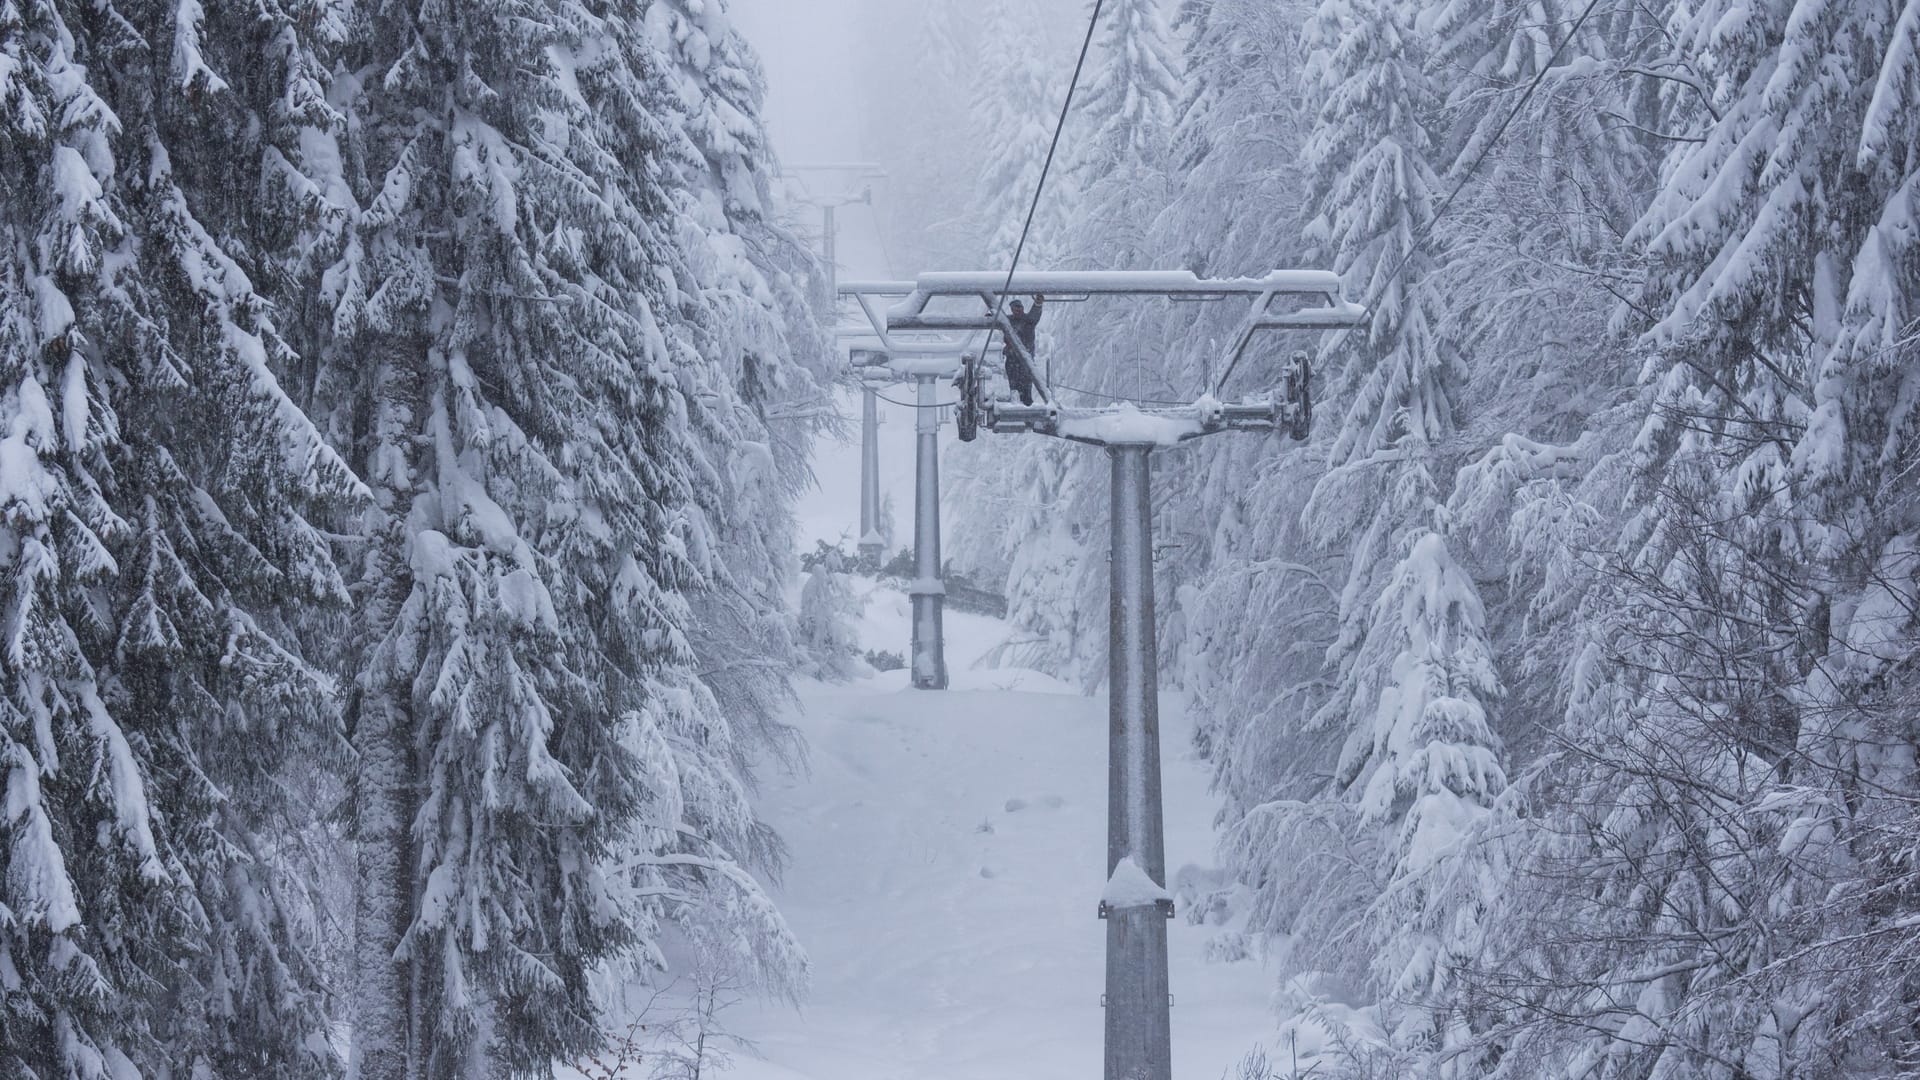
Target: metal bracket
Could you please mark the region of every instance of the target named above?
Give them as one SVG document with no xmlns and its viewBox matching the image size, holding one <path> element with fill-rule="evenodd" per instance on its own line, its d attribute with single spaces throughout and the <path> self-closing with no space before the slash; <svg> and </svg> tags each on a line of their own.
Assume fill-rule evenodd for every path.
<svg viewBox="0 0 1920 1080">
<path fill-rule="evenodd" d="M 1155 901 L 1155 908 L 1162 913 L 1165 918 L 1172 919 L 1176 916 L 1175 902 L 1171 899 L 1162 898 Z M 1107 902 L 1103 900 L 1098 904 L 1097 915 L 1098 919 L 1107 920 L 1116 909 L 1111 908 Z"/>
</svg>

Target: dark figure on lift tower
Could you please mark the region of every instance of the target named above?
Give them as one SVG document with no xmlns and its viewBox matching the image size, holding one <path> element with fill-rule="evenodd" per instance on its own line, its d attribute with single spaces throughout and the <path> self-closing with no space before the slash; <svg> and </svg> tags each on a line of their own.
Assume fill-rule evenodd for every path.
<svg viewBox="0 0 1920 1080">
<path fill-rule="evenodd" d="M 1035 373 L 1009 340 L 1003 346 L 1004 365 L 1010 389 L 1019 397 L 1023 405 L 1032 406 L 1035 380 Z M 1035 295 L 1032 310 L 1028 312 L 1021 301 L 1013 300 L 1008 318 L 1027 357 L 1035 357 L 1036 327 L 1042 315 L 1044 295 Z"/>
</svg>

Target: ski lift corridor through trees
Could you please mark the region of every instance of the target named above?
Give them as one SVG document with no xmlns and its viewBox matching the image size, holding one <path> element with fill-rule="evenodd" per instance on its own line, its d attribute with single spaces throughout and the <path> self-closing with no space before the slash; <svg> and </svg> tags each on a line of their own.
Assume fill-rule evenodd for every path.
<svg viewBox="0 0 1920 1080">
<path fill-rule="evenodd" d="M 1005 271 L 923 273 L 912 283 L 854 283 L 836 290 L 856 297 L 890 365 L 921 349 L 939 354 L 949 342 L 914 345 L 907 338 L 928 333 L 996 332 L 1037 381 L 1042 373 L 1005 310 L 1012 294 L 1051 294 L 1058 298 L 1149 297 L 1208 302 L 1242 299 L 1249 307 L 1209 389 L 1189 404 L 1144 409 L 1131 401 L 1100 409 L 1064 407 L 1052 392 L 1050 364 L 1042 385 L 1044 405 L 1018 405 L 989 396 L 982 375 L 984 348 L 961 355 L 957 417 L 960 438 L 971 442 L 983 426 L 997 433 L 1036 433 L 1103 447 L 1111 459 L 1109 675 L 1109 773 L 1108 874 L 1097 913 L 1106 923 L 1104 1070 L 1105 1080 L 1172 1080 L 1167 921 L 1173 914 L 1165 863 L 1158 714 L 1158 669 L 1153 573 L 1151 455 L 1155 450 L 1224 431 L 1282 431 L 1298 439 L 1308 435 L 1312 403 L 1307 353 L 1297 352 L 1276 389 L 1228 405 L 1220 397 L 1255 335 L 1268 330 L 1326 331 L 1361 326 L 1368 311 L 1341 298 L 1339 275 L 1319 270 L 1277 270 L 1261 278 L 1207 280 L 1187 271 L 1020 272 L 1019 267 L 1104 3 L 1097 0 L 1012 261 Z M 932 378 L 921 376 L 922 491 L 937 491 L 937 469 L 927 470 L 938 428 Z M 937 496 L 931 496 L 931 532 L 922 524 L 916 534 L 937 537 Z M 877 298 L 902 296 L 882 317 Z M 916 629 L 916 639 L 938 643 L 937 629 L 923 637 Z M 938 596 L 929 595 L 927 609 L 937 610 Z"/>
<path fill-rule="evenodd" d="M 1088 27 L 1010 265 L 1002 272 L 923 273 L 908 289 L 879 286 L 854 290 L 882 343 L 892 352 L 894 332 L 998 332 L 1038 380 L 1041 372 L 1003 311 L 1011 294 L 1046 293 L 1057 297 L 1146 296 L 1217 302 L 1243 296 L 1251 305 L 1208 391 L 1189 404 L 1143 409 L 1129 400 L 1101 410 L 1063 407 L 1052 392 L 1051 370 L 1042 384 L 1045 405 L 1018 405 L 989 396 L 982 375 L 984 349 L 963 355 L 957 420 L 962 440 L 973 440 L 982 426 L 997 433 L 1037 433 L 1103 447 L 1111 458 L 1109 704 L 1110 726 L 1108 880 L 1098 911 L 1107 924 L 1104 1075 L 1107 1080 L 1172 1080 L 1166 921 L 1173 911 L 1165 886 L 1158 718 L 1158 665 L 1154 603 L 1150 457 L 1154 450 L 1223 431 L 1282 431 L 1299 440 L 1309 434 L 1312 406 L 1308 353 L 1297 351 L 1269 393 L 1227 405 L 1222 394 L 1254 336 L 1264 330 L 1342 331 L 1321 350 L 1330 354 L 1369 318 L 1367 306 L 1342 300 L 1337 274 L 1311 270 L 1281 270 L 1257 279 L 1203 280 L 1186 271 L 1022 272 L 1019 268 L 1105 2 L 1094 0 Z M 1502 122 L 1480 147 L 1422 232 L 1376 285 L 1380 296 L 1412 259 L 1599 4 L 1591 0 Z M 905 296 L 881 317 L 875 295 Z M 935 302 L 957 297 L 969 310 L 951 312 Z"/>
</svg>

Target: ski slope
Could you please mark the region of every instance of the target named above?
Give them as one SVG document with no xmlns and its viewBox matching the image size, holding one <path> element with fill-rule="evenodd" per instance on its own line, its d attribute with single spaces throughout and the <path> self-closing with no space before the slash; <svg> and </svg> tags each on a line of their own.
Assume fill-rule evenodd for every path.
<svg viewBox="0 0 1920 1080">
<path fill-rule="evenodd" d="M 1104 927 L 1095 911 L 1106 877 L 1106 703 L 1033 672 L 976 670 L 972 665 L 1005 631 L 996 620 L 956 613 L 947 616 L 954 689 L 944 693 L 907 690 L 904 671 L 840 686 L 804 684 L 798 724 L 810 743 L 810 773 L 769 779 L 760 806 L 792 847 L 792 867 L 775 894 L 812 960 L 813 990 L 799 1010 L 775 1004 L 743 1006 L 726 1025 L 755 1042 L 759 1056 L 738 1054 L 728 1075 L 749 1080 L 1084 1080 L 1101 1074 Z M 1202 953 L 1222 927 L 1190 925 L 1183 916 L 1170 924 L 1176 1078 L 1214 1080 L 1275 1028 L 1266 1006 L 1273 983 L 1257 962 L 1207 963 Z M 1187 727 L 1176 700 L 1163 705 L 1168 865 L 1211 865 L 1213 803 L 1204 768 L 1186 755 Z M 863 582 L 869 601 L 863 631 L 867 643 L 905 651 L 907 597 Z"/>
</svg>

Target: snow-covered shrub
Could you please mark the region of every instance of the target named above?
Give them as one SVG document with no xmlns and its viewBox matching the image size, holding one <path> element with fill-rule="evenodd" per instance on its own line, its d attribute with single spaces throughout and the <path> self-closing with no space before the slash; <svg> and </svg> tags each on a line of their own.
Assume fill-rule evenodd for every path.
<svg viewBox="0 0 1920 1080">
<path fill-rule="evenodd" d="M 899 652 L 881 649 L 867 650 L 864 659 L 875 671 L 882 672 L 901 670 L 906 667 L 906 661 L 904 655 Z"/>
<path fill-rule="evenodd" d="M 839 546 L 819 541 L 816 551 L 802 556 L 802 568 L 807 577 L 800 596 L 799 637 L 805 655 L 804 670 L 813 677 L 830 681 L 844 681 L 866 673 L 867 665 L 861 660 L 857 624 L 865 604 L 856 592 L 849 573 L 855 559 Z"/>
</svg>

